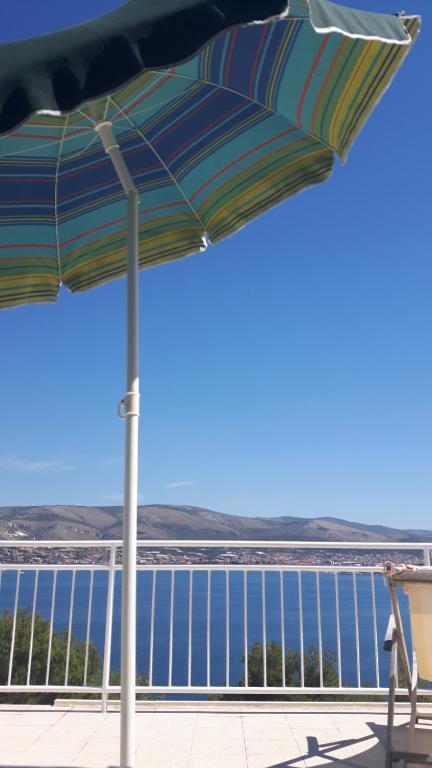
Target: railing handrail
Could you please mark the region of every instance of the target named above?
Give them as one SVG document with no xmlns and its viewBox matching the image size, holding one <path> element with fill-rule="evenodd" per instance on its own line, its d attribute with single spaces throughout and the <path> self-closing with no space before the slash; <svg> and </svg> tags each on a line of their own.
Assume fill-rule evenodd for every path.
<svg viewBox="0 0 432 768">
<path fill-rule="evenodd" d="M 244 564 L 236 564 L 220 562 L 216 563 L 156 563 L 143 563 L 136 566 L 138 571 L 169 571 L 177 572 L 182 571 L 205 572 L 212 571 L 247 572 L 254 571 L 273 572 L 330 573 L 383 574 L 383 565 L 355 565 L 351 564 L 325 565 L 289 564 L 276 563 L 269 565 L 260 563 Z M 14 562 L 0 563 L 0 571 L 17 571 L 21 572 L 30 571 L 63 571 L 72 573 L 82 571 L 108 572 L 112 571 L 117 572 L 122 571 L 122 564 L 117 564 L 111 567 L 109 563 L 104 564 L 84 563 L 65 563 L 61 564 L 51 563 L 46 564 L 36 563 L 20 563 Z"/>
<path fill-rule="evenodd" d="M 223 548 L 312 549 L 345 549 L 366 550 L 370 549 L 379 550 L 421 550 L 427 548 L 432 549 L 432 541 L 426 542 L 379 542 L 333 541 L 259 540 L 234 540 L 156 539 L 139 539 L 136 544 L 141 548 Z M 77 548 L 122 548 L 122 540 L 42 540 L 12 539 L 10 540 L 0 540 L 0 548 L 21 548 L 25 547 L 64 548 L 70 547 Z"/>
</svg>

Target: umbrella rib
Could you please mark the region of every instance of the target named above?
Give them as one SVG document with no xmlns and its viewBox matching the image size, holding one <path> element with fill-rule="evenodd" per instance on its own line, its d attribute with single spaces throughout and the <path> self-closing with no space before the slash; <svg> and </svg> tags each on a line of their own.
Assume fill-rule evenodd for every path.
<svg viewBox="0 0 432 768">
<path fill-rule="evenodd" d="M 175 185 L 180 194 L 190 209 L 203 230 L 203 240 L 206 241 L 206 227 L 203 221 L 187 196 L 183 191 L 179 183 L 174 175 L 149 139 L 145 135 L 141 129 L 129 115 L 127 115 L 118 103 L 113 97 L 109 97 L 117 109 L 129 123 L 134 130 L 138 133 L 153 153 L 169 176 L 171 180 Z"/>
<path fill-rule="evenodd" d="M 194 82 L 198 81 L 202 83 L 228 92 L 254 104 L 266 111 L 287 121 L 298 129 L 308 135 L 313 139 L 325 146 L 333 152 L 336 151 L 334 147 L 319 136 L 315 134 L 309 129 L 301 125 L 295 120 L 280 112 L 247 95 L 228 86 L 208 80 L 198 76 L 195 77 L 187 75 L 180 74 L 171 70 L 146 70 L 146 72 L 150 72 L 154 74 L 158 74 L 163 71 L 166 75 L 183 79 Z"/>
<path fill-rule="evenodd" d="M 62 150 L 68 123 L 68 115 L 66 115 L 61 137 L 57 159 L 55 176 L 54 199 L 55 234 L 56 242 L 57 261 L 58 269 L 59 284 L 62 285 L 62 273 L 61 269 L 60 246 L 59 234 L 58 211 L 58 190 L 59 172 Z"/>
<path fill-rule="evenodd" d="M 87 120 L 88 120 L 93 128 L 96 123 L 97 122 L 88 115 L 80 108 L 79 107 L 76 111 L 80 114 Z"/>
<path fill-rule="evenodd" d="M 49 147 L 58 146 L 59 139 L 55 139 L 55 140 L 35 145 L 26 149 L 18 149 L 12 152 L 0 153 L 0 159 L 8 157 L 13 157 L 17 156 L 20 157 L 25 154 L 29 154 L 33 152 L 40 152 L 40 150 L 45 149 Z M 89 133 L 93 131 L 93 126 L 89 127 L 85 132 L 83 129 L 82 133 Z M 86 150 L 80 150 L 74 155 L 76 156 Z M 65 117 L 69 117 L 69 113 L 62 116 Z M 9 138 L 7 134 L 4 138 Z M 72 135 L 71 139 L 75 138 Z M 65 139 L 65 141 L 70 139 Z M 94 138 L 91 140 L 94 141 Z"/>
</svg>

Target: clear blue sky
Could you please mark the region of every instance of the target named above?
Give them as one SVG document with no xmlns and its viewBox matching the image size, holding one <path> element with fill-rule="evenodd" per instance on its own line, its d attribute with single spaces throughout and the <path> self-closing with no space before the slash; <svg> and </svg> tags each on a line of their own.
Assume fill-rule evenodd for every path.
<svg viewBox="0 0 432 768">
<path fill-rule="evenodd" d="M 188 259 L 141 273 L 142 410 L 140 476 L 141 502 L 198 504 L 226 512 L 251 515 L 329 515 L 367 522 L 432 528 L 432 365 L 431 342 L 432 300 L 430 88 L 432 9 L 426 0 L 405 0 L 404 10 L 423 14 L 423 34 L 355 145 L 345 168 L 337 167 L 331 180 L 279 206 L 227 241 Z M 123 426 L 114 413 L 124 389 L 124 280 L 81 294 L 61 293 L 58 305 L 30 306 L 0 313 L 1 365 L 0 505 L 71 503 L 78 504 L 119 504 L 121 499 Z M 76 0 L 72 2 L 16 0 L 0 10 L 0 35 L 3 40 L 27 36 L 74 23 L 121 4 L 112 0 Z M 399 10 L 394 0 L 357 0 L 357 7 L 393 12 Z"/>
</svg>

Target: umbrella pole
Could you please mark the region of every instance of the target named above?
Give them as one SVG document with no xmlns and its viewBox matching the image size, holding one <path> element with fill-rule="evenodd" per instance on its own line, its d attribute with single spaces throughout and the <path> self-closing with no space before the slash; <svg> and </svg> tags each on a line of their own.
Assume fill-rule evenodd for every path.
<svg viewBox="0 0 432 768">
<path fill-rule="evenodd" d="M 123 521 L 123 560 L 121 638 L 121 757 L 120 762 L 121 768 L 133 768 L 135 764 L 135 696 L 136 674 L 136 572 L 137 526 L 138 460 L 139 384 L 138 341 L 138 196 L 135 190 L 129 192 L 127 204 L 128 210 L 127 285 L 127 393 L 124 400 L 125 434 L 124 514 Z"/>
<path fill-rule="evenodd" d="M 122 594 L 121 617 L 121 705 L 120 768 L 135 768 L 136 642 L 136 567 L 137 533 L 138 467 L 139 384 L 139 336 L 138 313 L 139 264 L 138 253 L 138 208 L 139 196 L 112 131 L 111 122 L 102 120 L 94 126 L 114 166 L 127 198 L 127 391 L 119 406 L 119 415 L 125 419 L 125 451 Z"/>
</svg>

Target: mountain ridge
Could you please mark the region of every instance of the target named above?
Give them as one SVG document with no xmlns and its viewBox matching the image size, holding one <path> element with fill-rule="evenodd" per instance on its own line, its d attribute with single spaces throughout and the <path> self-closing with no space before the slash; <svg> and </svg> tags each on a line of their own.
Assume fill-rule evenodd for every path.
<svg viewBox="0 0 432 768">
<path fill-rule="evenodd" d="M 228 514 L 205 508 L 186 505 L 151 504 L 138 506 L 138 537 L 142 539 L 203 539 L 321 541 L 356 541 L 409 542 L 432 541 L 432 531 L 419 529 L 400 529 L 378 524 L 374 525 L 353 522 L 330 516 L 307 518 L 296 516 L 262 516 L 252 517 Z M 118 506 L 36 505 L 32 506 L 0 506 L 0 540 L 17 538 L 43 540 L 122 539 L 122 508 Z"/>
</svg>

